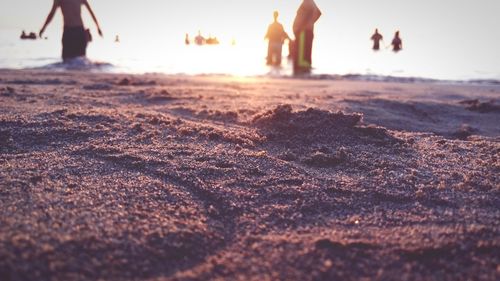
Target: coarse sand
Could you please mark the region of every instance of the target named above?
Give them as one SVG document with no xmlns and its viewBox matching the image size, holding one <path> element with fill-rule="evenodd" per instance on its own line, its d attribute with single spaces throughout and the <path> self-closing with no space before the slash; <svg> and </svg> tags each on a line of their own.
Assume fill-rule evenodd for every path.
<svg viewBox="0 0 500 281">
<path fill-rule="evenodd" d="M 484 85 L 430 82 L 407 83 L 354 81 L 347 79 L 242 78 L 225 76 L 183 76 L 104 74 L 99 73 L 0 70 L 0 280 L 500 280 L 500 85 Z"/>
</svg>

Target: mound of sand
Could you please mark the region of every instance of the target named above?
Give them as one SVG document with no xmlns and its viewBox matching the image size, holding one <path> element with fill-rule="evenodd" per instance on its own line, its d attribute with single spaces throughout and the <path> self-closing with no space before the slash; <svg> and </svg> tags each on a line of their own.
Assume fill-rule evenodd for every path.
<svg viewBox="0 0 500 281">
<path fill-rule="evenodd" d="M 473 99 L 475 100 L 465 100 L 460 102 L 460 104 L 465 105 L 467 110 L 473 111 L 481 113 L 500 113 L 500 105 L 496 104 L 497 103 L 493 100 L 486 102 L 481 102 L 477 99 Z"/>
<path fill-rule="evenodd" d="M 253 119 L 251 124 L 256 127 L 266 136 L 268 141 L 272 142 L 276 142 L 285 147 L 290 147 L 320 145 L 339 147 L 344 146 L 351 146 L 359 144 L 366 144 L 391 145 L 399 141 L 388 132 L 385 128 L 373 126 L 369 126 L 361 124 L 362 118 L 362 114 L 346 114 L 342 112 L 332 112 L 315 108 L 311 108 L 301 111 L 293 111 L 292 106 L 288 105 L 279 105 L 273 109 L 257 115 Z M 329 161 L 324 159 L 319 162 Z M 313 157 L 315 160 L 319 157 Z M 339 158 L 335 156 L 332 158 Z"/>
<path fill-rule="evenodd" d="M 291 105 L 278 105 L 277 107 L 262 114 L 255 116 L 252 123 L 256 126 L 270 132 L 273 132 L 281 136 L 286 138 L 295 136 L 317 138 L 329 136 L 333 133 L 339 133 L 351 129 L 361 121 L 363 115 L 357 114 L 348 115 L 341 112 L 334 113 L 327 111 L 310 108 L 304 111 L 298 111 L 294 112 Z"/>
</svg>

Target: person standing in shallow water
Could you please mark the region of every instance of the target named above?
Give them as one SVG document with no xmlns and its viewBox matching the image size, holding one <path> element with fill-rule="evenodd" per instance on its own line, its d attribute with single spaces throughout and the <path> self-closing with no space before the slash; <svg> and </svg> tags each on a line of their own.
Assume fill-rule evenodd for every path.
<svg viewBox="0 0 500 281">
<path fill-rule="evenodd" d="M 90 39 L 90 32 L 85 30 L 81 14 L 81 7 L 85 6 L 88 10 L 96 25 L 98 30 L 98 34 L 102 37 L 103 35 L 96 17 L 90 5 L 87 0 L 54 0 L 52 8 L 47 17 L 45 23 L 39 33 L 40 38 L 41 37 L 52 20 L 58 8 L 61 8 L 64 22 L 64 28 L 62 42 L 63 48 L 62 53 L 62 57 L 65 62 L 74 58 L 86 56 L 86 51 L 87 45 Z"/>
<path fill-rule="evenodd" d="M 314 0 L 303 0 L 303 1 L 298 10 L 293 25 L 293 31 L 295 36 L 294 59 L 294 74 L 310 73 L 312 66 L 312 50 L 314 35 L 314 25 L 320 17 L 322 13 L 317 6 Z"/>
<path fill-rule="evenodd" d="M 384 40 L 383 39 L 383 37 L 378 31 L 378 29 L 376 29 L 374 34 L 372 35 L 371 39 L 373 42 L 373 50 L 376 51 L 380 50 L 380 41 Z"/>
<path fill-rule="evenodd" d="M 278 22 L 279 13 L 276 10 L 273 15 L 274 19 L 273 23 L 269 25 L 267 33 L 265 38 L 269 40 L 268 46 L 267 65 L 281 66 L 282 58 L 282 47 L 285 40 L 291 40 L 286 32 L 285 32 L 282 24 Z"/>
<path fill-rule="evenodd" d="M 401 32 L 397 31 L 393 40 L 392 41 L 391 45 L 393 46 L 393 50 L 394 52 L 398 52 L 402 50 L 402 41 L 400 37 L 400 33 Z"/>
</svg>

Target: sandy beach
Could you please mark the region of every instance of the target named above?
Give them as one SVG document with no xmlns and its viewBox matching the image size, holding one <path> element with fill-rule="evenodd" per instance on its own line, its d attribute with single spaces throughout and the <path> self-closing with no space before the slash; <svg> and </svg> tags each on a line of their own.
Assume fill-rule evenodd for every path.
<svg viewBox="0 0 500 281">
<path fill-rule="evenodd" d="M 500 84 L 374 82 L 344 79 L 239 78 L 228 76 L 198 76 L 136 75 L 24 70 L 0 70 L 0 277 L 4 280 L 500 280 Z"/>
</svg>

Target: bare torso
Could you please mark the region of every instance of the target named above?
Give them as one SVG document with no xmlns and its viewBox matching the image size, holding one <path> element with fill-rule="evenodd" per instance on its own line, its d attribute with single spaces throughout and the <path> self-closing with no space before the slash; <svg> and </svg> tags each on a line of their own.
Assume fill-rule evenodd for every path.
<svg viewBox="0 0 500 281">
<path fill-rule="evenodd" d="M 83 26 L 83 22 L 81 14 L 81 8 L 84 3 L 84 0 L 58 0 L 63 15 L 64 21 L 64 26 L 67 27 L 74 27 Z"/>
</svg>

